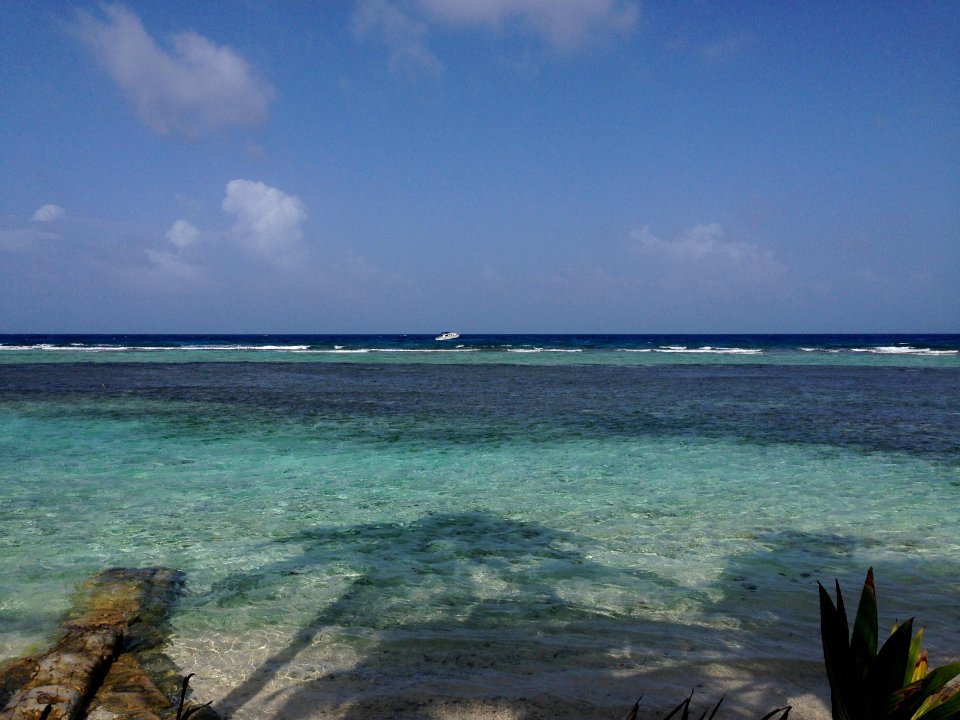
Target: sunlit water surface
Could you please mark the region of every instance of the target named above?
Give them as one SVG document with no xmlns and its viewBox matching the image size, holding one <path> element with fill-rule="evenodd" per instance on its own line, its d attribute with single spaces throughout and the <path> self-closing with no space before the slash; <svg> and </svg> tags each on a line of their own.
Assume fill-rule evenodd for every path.
<svg viewBox="0 0 960 720">
<path fill-rule="evenodd" d="M 72 347 L 17 340 L 0 348 L 0 659 L 35 650 L 47 643 L 79 580 L 105 566 L 169 565 L 186 571 L 189 584 L 173 615 L 170 655 L 240 717 L 247 699 L 266 689 L 302 688 L 345 702 L 374 686 L 383 694 L 424 686 L 441 693 L 550 693 L 608 700 L 627 689 L 631 671 L 692 662 L 769 659 L 820 661 L 816 584 L 840 577 L 853 602 L 868 566 L 876 567 L 883 624 L 915 614 L 927 628 L 927 646 L 936 665 L 960 655 L 960 362 L 947 342 L 922 352 L 810 350 L 715 353 L 581 351 L 510 353 L 485 347 L 466 353 L 381 352 L 290 351 L 292 344 L 119 351 L 89 341 Z"/>
</svg>

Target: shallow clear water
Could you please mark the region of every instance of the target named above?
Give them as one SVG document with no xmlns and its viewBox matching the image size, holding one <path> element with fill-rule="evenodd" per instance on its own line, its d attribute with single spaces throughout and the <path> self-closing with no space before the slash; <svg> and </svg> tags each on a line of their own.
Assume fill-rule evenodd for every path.
<svg viewBox="0 0 960 720">
<path fill-rule="evenodd" d="M 188 589 L 175 613 L 171 654 L 188 672 L 198 664 L 227 709 L 241 710 L 248 697 L 265 688 L 317 685 L 330 676 L 337 686 L 430 686 L 451 692 L 499 690 L 603 694 L 603 681 L 635 668 L 690 661 L 769 658 L 820 661 L 816 584 L 838 577 L 854 598 L 868 566 L 876 567 L 883 625 L 913 614 L 924 624 L 934 665 L 960 655 L 960 363 L 949 340 L 877 339 L 874 348 L 914 348 L 917 352 L 858 351 L 860 338 L 819 352 L 761 340 L 727 346 L 760 353 L 623 352 L 624 341 L 578 353 L 508 353 L 503 347 L 467 353 L 312 353 L 276 349 L 290 339 L 147 351 L 113 341 L 53 344 L 4 339 L 0 362 L 0 658 L 24 653 L 47 641 L 79 580 L 104 566 L 170 565 L 187 571 Z M 584 340 L 555 339 L 530 346 L 582 351 Z M 693 339 L 686 347 L 719 347 L 714 339 Z"/>
</svg>

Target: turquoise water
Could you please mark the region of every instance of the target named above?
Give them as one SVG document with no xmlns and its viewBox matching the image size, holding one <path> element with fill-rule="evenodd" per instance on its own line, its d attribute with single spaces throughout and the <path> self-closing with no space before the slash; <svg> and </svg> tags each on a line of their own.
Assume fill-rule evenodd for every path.
<svg viewBox="0 0 960 720">
<path fill-rule="evenodd" d="M 960 655 L 960 342 L 955 338 L 804 338 L 814 346 L 778 339 L 505 338 L 448 350 L 431 341 L 373 338 L 332 339 L 237 339 L 162 345 L 163 339 L 0 340 L 0 659 L 31 651 L 48 641 L 78 582 L 103 566 L 169 565 L 186 571 L 189 585 L 173 617 L 171 656 L 229 711 L 252 713 L 258 693 L 282 693 L 289 714 L 296 697 L 342 700 L 424 686 L 440 693 L 553 693 L 633 701 L 629 673 L 692 662 L 777 659 L 820 662 L 816 584 L 838 578 L 854 599 L 868 566 L 876 567 L 883 625 L 917 614 L 935 665 Z"/>
</svg>

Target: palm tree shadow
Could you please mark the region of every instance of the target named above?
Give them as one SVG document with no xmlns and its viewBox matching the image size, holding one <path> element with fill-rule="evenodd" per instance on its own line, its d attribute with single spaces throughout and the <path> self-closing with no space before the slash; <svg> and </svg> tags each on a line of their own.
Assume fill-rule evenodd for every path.
<svg viewBox="0 0 960 720">
<path fill-rule="evenodd" d="M 296 572 L 333 558 L 357 571 L 342 595 L 323 608 L 282 647 L 218 702 L 218 712 L 235 713 L 260 694 L 320 637 L 365 635 L 360 642 L 364 653 L 354 666 L 314 679 L 285 699 L 279 717 L 300 717 L 307 693 L 318 701 L 345 707 L 368 697 L 378 678 L 410 675 L 410 682 L 433 684 L 439 694 L 477 672 L 493 678 L 532 671 L 546 654 L 581 655 L 584 663 L 597 662 L 597 647 L 622 642 L 622 631 L 607 611 L 562 590 L 572 584 L 606 587 L 623 581 L 624 573 L 589 559 L 594 540 L 531 523 L 509 520 L 487 512 L 431 514 L 409 524 L 385 523 L 339 528 L 314 528 L 276 542 L 302 544 L 304 553 L 292 559 L 260 568 L 257 573 L 228 577 L 212 589 L 221 597 L 232 587 L 237 593 L 279 574 Z M 649 573 L 629 571 L 633 578 L 668 590 L 674 583 Z M 427 604 L 433 611 L 427 620 L 422 618 Z M 409 637 L 423 638 L 412 647 Z M 609 637 L 596 638 L 606 627 Z"/>
<path fill-rule="evenodd" d="M 619 587 L 645 588 L 644 592 L 665 594 L 689 592 L 669 579 L 650 573 L 612 568 L 591 559 L 598 548 L 594 539 L 484 512 L 432 514 L 408 524 L 388 523 L 313 529 L 276 541 L 303 546 L 302 554 L 261 568 L 255 573 L 230 576 L 213 589 L 221 598 L 255 585 L 276 582 L 276 575 L 304 572 L 335 560 L 352 575 L 346 589 L 216 705 L 223 715 L 269 704 L 271 717 L 328 716 L 362 720 L 375 714 L 396 717 L 430 717 L 433 700 L 499 697 L 504 704 L 525 698 L 508 709 L 514 718 L 556 715 L 556 707 L 530 710 L 538 693 L 560 695 L 572 717 L 612 717 L 643 693 L 664 708 L 676 703 L 692 688 L 717 692 L 716 664 L 702 661 L 711 656 L 741 674 L 725 686 L 740 696 L 762 704 L 789 691 L 823 699 L 826 688 L 819 649 L 816 580 L 829 582 L 835 575 L 853 589 L 864 570 L 859 561 L 870 544 L 842 536 L 782 530 L 758 538 L 761 549 L 730 558 L 719 578 L 699 599 L 702 616 L 731 626 L 730 632 L 714 632 L 701 625 L 661 620 L 643 625 L 645 611 L 603 606 L 603 594 Z M 351 648 L 353 660 L 294 683 L 276 682 L 292 667 L 310 657 L 312 646 L 338 644 Z M 654 667 L 669 652 L 689 662 L 680 679 Z M 809 645 L 809 655 L 784 664 L 782 654 Z M 884 569 L 894 575 L 912 571 L 890 564 Z M 598 704 L 581 702 L 585 687 Z M 798 663 L 804 677 L 793 679 Z"/>
</svg>

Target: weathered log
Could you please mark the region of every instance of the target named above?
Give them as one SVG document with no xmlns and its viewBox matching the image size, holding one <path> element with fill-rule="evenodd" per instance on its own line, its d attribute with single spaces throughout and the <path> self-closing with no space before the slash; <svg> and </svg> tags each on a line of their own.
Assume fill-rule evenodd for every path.
<svg viewBox="0 0 960 720">
<path fill-rule="evenodd" d="M 38 720 L 49 704 L 48 720 L 73 720 L 85 713 L 89 705 L 96 709 L 93 715 L 112 718 L 131 717 L 156 718 L 171 707 L 171 699 L 159 690 L 133 654 L 127 654 L 117 661 L 121 653 L 132 648 L 140 652 L 162 645 L 165 638 L 164 623 L 171 605 L 183 587 L 183 573 L 166 568 L 129 569 L 115 568 L 95 574 L 85 583 L 75 608 L 64 624 L 65 633 L 49 652 L 26 665 L 33 670 L 0 713 L 0 720 Z M 25 674 L 23 665 L 17 671 Z"/>
<path fill-rule="evenodd" d="M 100 687 L 88 705 L 87 714 L 88 720 L 157 720 L 164 716 L 168 717 L 173 706 L 170 697 L 160 691 L 134 655 L 126 653 L 119 656 L 111 666 Z"/>
</svg>

